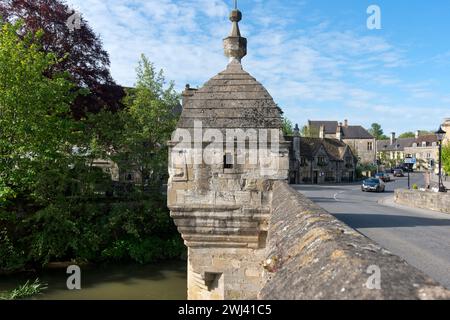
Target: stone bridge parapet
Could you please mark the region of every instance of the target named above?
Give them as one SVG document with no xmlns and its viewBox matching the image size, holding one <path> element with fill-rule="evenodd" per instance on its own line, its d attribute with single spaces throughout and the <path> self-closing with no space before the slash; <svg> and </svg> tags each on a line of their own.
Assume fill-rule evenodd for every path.
<svg viewBox="0 0 450 320">
<path fill-rule="evenodd" d="M 450 292 L 420 271 L 409 265 L 403 260 L 384 249 L 366 237 L 336 219 L 329 213 L 283 182 L 276 182 L 273 189 L 272 214 L 270 222 L 266 255 L 267 259 L 264 264 L 266 280 L 259 294 L 260 299 L 274 300 L 279 299 L 386 299 L 450 299 Z"/>
</svg>

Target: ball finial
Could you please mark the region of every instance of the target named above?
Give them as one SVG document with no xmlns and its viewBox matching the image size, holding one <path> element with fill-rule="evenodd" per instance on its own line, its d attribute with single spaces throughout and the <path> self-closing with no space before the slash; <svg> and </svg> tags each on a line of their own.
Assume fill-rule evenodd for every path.
<svg viewBox="0 0 450 320">
<path fill-rule="evenodd" d="M 240 22 L 242 19 L 242 14 L 240 10 L 236 9 L 232 11 L 230 15 L 230 20 L 233 22 Z"/>
</svg>

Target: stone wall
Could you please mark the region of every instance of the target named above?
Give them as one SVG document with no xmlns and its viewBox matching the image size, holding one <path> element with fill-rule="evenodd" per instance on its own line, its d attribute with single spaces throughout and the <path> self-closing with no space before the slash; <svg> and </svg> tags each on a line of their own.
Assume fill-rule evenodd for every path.
<svg viewBox="0 0 450 320">
<path fill-rule="evenodd" d="M 188 260 L 188 294 L 189 300 L 255 300 L 263 284 L 263 274 L 264 270 L 262 267 L 265 256 L 265 249 L 235 248 L 188 248 L 189 259 Z"/>
<path fill-rule="evenodd" d="M 446 213 L 450 213 L 450 193 L 437 193 L 426 191 L 399 189 L 395 191 L 395 202 L 412 207 L 432 210 L 441 212 Z"/>
<path fill-rule="evenodd" d="M 360 160 L 359 162 L 363 164 L 370 164 L 375 162 L 376 154 L 375 150 L 376 146 L 376 140 L 374 139 L 343 139 L 343 143 L 344 142 L 349 145 L 352 150 L 354 153 Z M 368 143 L 371 142 L 372 144 L 372 150 L 368 150 Z"/>
<path fill-rule="evenodd" d="M 267 258 L 264 265 L 265 271 L 265 284 L 258 297 L 262 299 L 274 300 L 281 299 L 445 299 L 450 299 L 450 292 L 439 285 L 423 273 L 412 267 L 400 258 L 390 253 L 359 233 L 345 225 L 283 182 L 278 182 L 274 184 L 273 207 L 268 236 Z M 373 277 L 377 275 L 377 267 L 380 272 L 380 289 L 376 289 L 377 283 Z M 368 271 L 375 272 L 372 276 Z"/>
</svg>

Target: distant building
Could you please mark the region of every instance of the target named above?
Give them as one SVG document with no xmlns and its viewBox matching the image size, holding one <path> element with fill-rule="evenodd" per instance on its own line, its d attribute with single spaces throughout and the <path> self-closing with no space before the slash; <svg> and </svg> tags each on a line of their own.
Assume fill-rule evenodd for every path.
<svg viewBox="0 0 450 320">
<path fill-rule="evenodd" d="M 355 155 L 362 164 L 370 164 L 376 162 L 376 152 L 375 150 L 376 140 L 366 129 L 359 125 L 349 125 L 348 120 L 345 120 L 343 124 L 336 121 L 308 121 L 308 129 L 311 137 L 336 139 L 342 141 L 350 147 Z"/>
<path fill-rule="evenodd" d="M 445 118 L 444 121 L 442 125 L 443 130 L 446 131 L 446 135 L 444 139 L 444 144 L 450 143 L 450 118 Z"/>
<path fill-rule="evenodd" d="M 405 148 L 411 146 L 415 140 L 415 138 L 397 138 L 395 133 L 391 133 L 391 136 L 389 140 L 381 140 L 377 141 L 377 145 L 376 149 L 377 153 L 377 159 L 381 161 L 382 164 L 387 165 L 395 166 L 404 163 L 405 155 Z"/>
<path fill-rule="evenodd" d="M 413 138 L 396 138 L 396 133 L 391 133 L 391 137 L 390 140 L 385 140 L 377 141 L 377 157 L 384 165 L 395 166 L 403 164 L 406 158 L 415 158 L 416 162 L 415 169 L 422 170 L 434 170 L 434 166 L 437 164 L 438 158 L 438 144 L 436 135 L 433 134 L 421 135 L 418 130 Z"/>
<path fill-rule="evenodd" d="M 314 138 L 300 137 L 298 126 L 293 137 L 286 137 L 285 139 L 291 142 L 290 153 L 290 163 L 289 182 L 292 184 L 304 184 L 308 183 L 313 184 L 352 182 L 356 179 L 356 169 L 357 159 L 348 145 L 338 139 L 324 138 Z"/>
</svg>

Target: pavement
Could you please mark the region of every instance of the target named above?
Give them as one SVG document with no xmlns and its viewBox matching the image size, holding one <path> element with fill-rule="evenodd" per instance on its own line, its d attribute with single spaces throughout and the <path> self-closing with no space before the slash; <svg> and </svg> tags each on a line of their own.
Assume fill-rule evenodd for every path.
<svg viewBox="0 0 450 320">
<path fill-rule="evenodd" d="M 370 193 L 362 192 L 360 184 L 334 185 L 297 185 L 293 187 L 325 209 L 337 218 L 379 244 L 391 252 L 403 258 L 411 265 L 424 272 L 450 290 L 450 215 L 429 210 L 417 209 L 407 207 L 396 204 L 393 199 L 395 188 L 407 188 L 407 178 L 405 177 L 386 184 L 386 193 Z M 411 186 L 415 183 L 420 186 L 424 184 L 423 174 L 411 174 Z"/>
<path fill-rule="evenodd" d="M 450 178 L 448 176 L 444 176 L 446 177 L 443 177 L 443 181 L 442 182 L 445 187 L 449 190 L 450 190 Z M 434 184 L 438 185 L 439 177 L 438 175 L 434 174 L 432 175 L 431 176 L 431 180 Z"/>
</svg>

